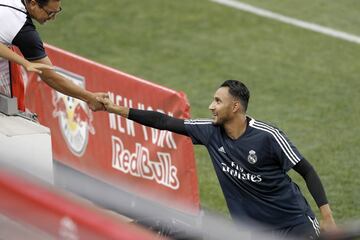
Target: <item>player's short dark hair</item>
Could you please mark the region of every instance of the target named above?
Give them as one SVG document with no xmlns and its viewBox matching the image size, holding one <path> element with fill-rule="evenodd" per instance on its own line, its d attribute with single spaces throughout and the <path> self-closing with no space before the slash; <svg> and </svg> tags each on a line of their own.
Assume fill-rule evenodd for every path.
<svg viewBox="0 0 360 240">
<path fill-rule="evenodd" d="M 245 85 L 245 84 L 237 80 L 227 80 L 223 82 L 220 87 L 228 87 L 230 95 L 231 95 L 238 100 L 239 100 L 243 107 L 246 113 L 250 96 L 250 93 L 248 89 Z"/>
</svg>

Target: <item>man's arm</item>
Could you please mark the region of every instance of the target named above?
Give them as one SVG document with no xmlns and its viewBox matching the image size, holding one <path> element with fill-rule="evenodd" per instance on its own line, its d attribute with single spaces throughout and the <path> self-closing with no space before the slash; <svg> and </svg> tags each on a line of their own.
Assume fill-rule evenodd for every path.
<svg viewBox="0 0 360 240">
<path fill-rule="evenodd" d="M 23 66 L 27 71 L 34 72 L 41 74 L 42 73 L 42 69 L 53 69 L 53 67 L 45 64 L 37 63 L 32 63 L 27 60 L 14 52 L 8 48 L 8 47 L 1 43 L 0 44 L 0 57 L 4 58 L 10 61 L 15 62 Z"/>
<path fill-rule="evenodd" d="M 322 219 L 320 224 L 322 230 L 327 231 L 336 230 L 337 228 L 327 199 L 326 194 L 320 179 L 318 175 L 310 163 L 306 159 L 302 159 L 298 164 L 292 168 L 297 172 L 303 177 L 310 192 L 316 203 L 319 208 L 321 215 Z"/>
<path fill-rule="evenodd" d="M 97 98 L 98 102 L 102 102 L 108 112 L 117 114 L 123 117 L 127 118 L 143 125 L 162 130 L 166 130 L 187 136 L 189 136 L 185 128 L 184 120 L 168 116 L 168 115 L 159 112 L 153 111 L 142 110 L 124 107 L 122 106 L 116 105 L 107 98 Z"/>
<path fill-rule="evenodd" d="M 66 95 L 77 98 L 86 102 L 91 110 L 96 111 L 101 110 L 105 110 L 103 104 L 97 101 L 95 97 L 102 97 L 107 98 L 107 94 L 103 93 L 93 93 L 86 90 L 75 84 L 61 75 L 52 70 L 43 70 L 40 76 L 42 80 L 46 83 L 52 88 Z M 49 58 L 47 57 L 34 61 L 32 62 L 40 63 L 52 66 L 52 64 Z"/>
</svg>

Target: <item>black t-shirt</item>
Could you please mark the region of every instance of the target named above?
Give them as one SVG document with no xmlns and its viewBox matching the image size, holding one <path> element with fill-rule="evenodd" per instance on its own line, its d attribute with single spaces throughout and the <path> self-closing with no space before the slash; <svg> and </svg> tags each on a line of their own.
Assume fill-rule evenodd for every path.
<svg viewBox="0 0 360 240">
<path fill-rule="evenodd" d="M 24 25 L 18 33 L 13 40 L 12 44 L 18 47 L 26 59 L 30 61 L 41 59 L 47 56 L 44 48 L 43 43 L 29 15 L 27 17 L 26 21 Z"/>
<path fill-rule="evenodd" d="M 231 215 L 234 219 L 245 220 L 249 218 L 272 226 L 276 228 L 281 228 L 297 224 L 303 221 L 305 214 L 314 216 L 307 202 L 300 191 L 299 187 L 295 184 L 287 174 L 287 171 L 303 159 L 298 150 L 280 130 L 267 124 L 248 117 L 248 125 L 244 134 L 239 138 L 235 140 L 228 137 L 222 127 L 215 125 L 209 120 L 185 120 L 185 127 L 188 134 L 192 139 L 193 143 L 204 145 L 207 149 L 211 158 L 224 195 Z"/>
<path fill-rule="evenodd" d="M 31 61 L 41 59 L 47 56 L 44 48 L 43 43 L 30 16 L 27 12 L 23 2 L 20 0 L 0 0 L 0 19 L 2 23 L 0 26 L 0 42 L 6 45 L 14 45 L 18 47 L 25 58 Z"/>
</svg>

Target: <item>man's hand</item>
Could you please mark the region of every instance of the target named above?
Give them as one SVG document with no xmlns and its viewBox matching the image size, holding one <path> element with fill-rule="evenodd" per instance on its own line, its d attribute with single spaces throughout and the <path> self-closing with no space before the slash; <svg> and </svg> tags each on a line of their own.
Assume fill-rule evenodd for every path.
<svg viewBox="0 0 360 240">
<path fill-rule="evenodd" d="M 38 63 L 28 62 L 27 60 L 27 62 L 23 64 L 23 65 L 26 70 L 26 71 L 30 72 L 34 72 L 40 74 L 42 73 L 42 70 L 46 69 L 50 70 L 54 69 L 54 67 L 46 64 Z"/>
<path fill-rule="evenodd" d="M 101 101 L 97 100 L 98 99 L 108 99 L 109 97 L 107 93 L 103 93 L 99 92 L 100 93 L 93 93 L 91 99 L 88 100 L 87 103 L 90 109 L 95 112 L 96 111 L 105 111 L 106 109 L 104 105 Z"/>
<path fill-rule="evenodd" d="M 100 102 L 102 103 L 106 110 L 107 111 L 110 113 L 113 113 L 121 115 L 123 117 L 127 118 L 129 113 L 129 108 L 121 106 L 115 104 L 108 98 L 100 97 L 95 98 Z"/>
<path fill-rule="evenodd" d="M 99 102 L 103 105 L 106 110 L 107 111 L 111 113 L 115 113 L 116 111 L 117 106 L 107 97 L 107 98 L 105 97 L 99 96 L 96 98 L 98 102 Z"/>
</svg>

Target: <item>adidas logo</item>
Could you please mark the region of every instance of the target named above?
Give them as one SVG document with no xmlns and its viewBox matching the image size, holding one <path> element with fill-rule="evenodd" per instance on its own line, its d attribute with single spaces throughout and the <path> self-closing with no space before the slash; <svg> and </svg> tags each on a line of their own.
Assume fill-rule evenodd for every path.
<svg viewBox="0 0 360 240">
<path fill-rule="evenodd" d="M 218 151 L 224 153 L 226 153 L 223 146 L 222 145 L 219 149 L 218 147 Z"/>
</svg>

